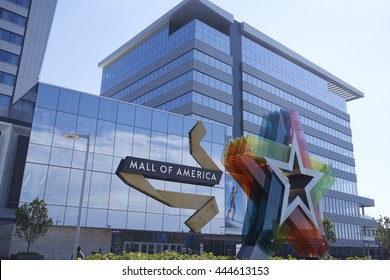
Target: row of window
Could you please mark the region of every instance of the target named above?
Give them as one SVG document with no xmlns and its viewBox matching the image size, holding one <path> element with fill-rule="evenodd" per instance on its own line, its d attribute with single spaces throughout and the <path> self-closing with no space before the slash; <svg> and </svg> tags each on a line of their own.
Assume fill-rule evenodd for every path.
<svg viewBox="0 0 390 280">
<path fill-rule="evenodd" d="M 260 126 L 261 126 L 263 121 L 263 117 L 260 116 L 252 113 L 245 110 L 243 112 L 243 120 L 248 122 L 256 124 Z"/>
<path fill-rule="evenodd" d="M 194 58 L 212 67 L 224 72 L 228 74 L 232 74 L 232 66 L 221 61 L 215 58 L 197 50 L 195 50 L 195 54 Z"/>
<path fill-rule="evenodd" d="M 110 65 L 103 70 L 102 89 L 103 93 L 148 66 L 170 53 L 187 42 L 195 38 L 207 44 L 224 52 L 226 51 L 226 45 L 230 52 L 230 48 L 229 37 L 206 25 L 198 20 L 194 20 L 189 23 L 172 34 L 169 35 L 169 27 L 165 27 L 157 33 L 143 42 L 143 43 L 132 49 L 126 54 Z"/>
<path fill-rule="evenodd" d="M 166 74 L 187 62 L 193 59 L 197 59 L 201 61 L 222 71 L 227 71 L 230 69 L 231 74 L 231 66 L 207 55 L 197 50 L 192 50 L 174 60 L 160 68 L 156 70 L 139 80 L 128 86 L 117 93 L 111 96 L 111 98 L 120 99 L 130 94 L 136 90 L 148 84 L 162 76 Z"/>
<path fill-rule="evenodd" d="M 31 143 L 68 149 L 85 150 L 85 143 L 81 141 L 72 142 L 62 137 L 62 133 L 74 133 L 86 135 L 90 135 L 90 151 L 105 155 L 125 156 L 133 154 L 134 156 L 143 157 L 148 156 L 153 142 L 156 148 L 158 143 L 165 143 L 167 139 L 167 135 L 169 132 L 168 150 L 173 152 L 167 154 L 165 145 L 163 145 L 165 149 L 160 152 L 149 155 L 156 160 L 161 160 L 169 157 L 172 161 L 181 160 L 183 151 L 188 145 L 188 139 L 183 139 L 181 135 L 187 134 L 197 122 L 194 120 L 186 120 L 175 118 L 169 118 L 167 113 L 155 111 L 157 114 L 149 114 L 143 110 L 136 110 L 137 112 L 135 123 L 137 127 L 101 120 L 59 112 L 41 108 L 37 108 L 35 114 L 33 128 L 31 134 Z M 203 140 L 204 146 L 211 155 L 218 150 L 212 150 L 212 146 L 209 141 L 214 140 L 221 145 L 220 149 L 222 150 L 225 139 L 223 126 L 215 126 L 205 123 L 207 134 Z M 156 132 L 152 134 L 149 127 L 152 127 Z M 66 151 L 58 156 L 65 157 Z M 44 153 L 39 153 L 36 155 L 44 157 Z M 67 161 L 63 158 L 61 160 L 64 165 Z M 144 128 L 138 126 L 148 126 Z M 156 139 L 151 138 L 156 135 Z M 68 156 L 70 161 L 71 155 Z"/>
<path fill-rule="evenodd" d="M 0 94 L 0 107 L 9 108 L 9 107 L 11 103 L 11 97 L 6 95 Z"/>
<path fill-rule="evenodd" d="M 9 31 L 5 30 L 1 28 L 0 29 L 0 39 L 17 45 L 20 46 L 22 46 L 23 42 L 23 37 L 19 35 Z"/>
<path fill-rule="evenodd" d="M 156 230 L 156 226 L 161 230 L 164 221 L 171 224 L 164 230 L 180 231 L 180 227 L 185 227 L 184 221 L 193 214 L 194 210 L 175 208 L 170 207 L 150 198 L 125 184 L 114 174 L 110 174 L 92 171 L 87 173 L 87 182 L 84 195 L 84 208 L 81 225 L 107 228 L 107 224 L 114 228 L 126 228 L 148 230 Z M 80 194 L 79 187 L 82 181 L 83 171 L 78 169 L 64 168 L 31 163 L 27 163 L 21 196 L 21 202 L 28 202 L 38 196 L 44 198 L 48 205 L 48 213 L 58 225 L 76 225 L 77 211 Z M 224 204 L 224 189 L 167 182 L 151 180 L 152 185 L 159 189 L 164 189 L 170 191 L 174 191 L 215 196 L 220 207 Z M 222 211 L 215 217 L 224 220 Z M 220 228 L 216 233 L 220 233 Z"/>
<path fill-rule="evenodd" d="M 343 155 L 347 157 L 353 158 L 353 151 L 349 150 L 324 140 L 318 138 L 308 134 L 305 134 L 305 138 L 306 142 L 325 149 L 336 152 L 337 153 Z"/>
<path fill-rule="evenodd" d="M 327 197 L 325 196 L 323 200 L 324 210 L 324 212 L 341 215 L 355 217 L 360 217 L 359 206 L 360 205 L 354 202 L 343 200 L 331 197 Z"/>
<path fill-rule="evenodd" d="M 325 162 L 330 163 L 331 163 L 332 167 L 343 171 L 355 174 L 355 167 L 332 159 L 322 156 L 312 153 L 309 153 L 313 156 Z M 261 126 L 263 119 L 263 118 L 257 115 L 250 112 L 244 110 L 243 115 L 244 122 L 245 121 L 247 121 Z"/>
<path fill-rule="evenodd" d="M 192 71 L 194 75 L 193 76 L 193 80 L 197 81 L 201 83 L 211 87 L 228 94 L 232 94 L 232 85 L 205 74 L 201 72 L 197 71 Z"/>
<path fill-rule="evenodd" d="M 201 116 L 196 114 L 190 114 L 186 116 L 188 116 L 195 119 L 205 121 L 207 121 L 211 123 L 219 124 L 225 126 L 226 131 L 226 135 L 232 137 L 233 135 L 233 131 L 232 126 L 210 119 L 206 117 Z"/>
<path fill-rule="evenodd" d="M 8 21 L 21 26 L 24 27 L 26 27 L 27 22 L 27 18 L 24 17 L 13 12 L 7 10 L 3 8 L 0 8 L 0 18 L 4 20 Z"/>
<path fill-rule="evenodd" d="M 256 43 L 245 37 L 242 37 L 243 53 L 242 60 L 246 63 L 257 69 L 270 75 L 326 103 L 346 113 L 346 103 L 343 99 L 329 91 L 327 81 L 319 77 L 311 72 L 275 53 Z"/>
<path fill-rule="evenodd" d="M 127 102 L 119 102 L 111 99 L 85 94 L 65 89 L 60 89 L 49 85 L 39 84 L 39 91 L 36 102 L 37 107 L 34 114 L 34 123 L 40 126 L 41 129 L 51 133 L 57 118 L 57 122 L 61 121 L 64 125 L 60 132 L 68 128 L 68 132 L 73 132 L 81 127 L 83 131 L 77 131 L 77 133 L 94 135 L 96 126 L 96 119 L 101 120 L 105 127 L 111 128 L 115 123 L 142 128 L 151 128 L 158 131 L 178 135 L 187 135 L 189 130 L 195 125 L 196 121 L 188 118 L 169 113 L 134 105 Z M 204 124 L 208 132 L 204 139 L 206 141 L 210 141 L 214 137 L 217 143 L 224 143 L 224 137 L 217 136 L 223 133 L 223 127 L 210 124 L 205 122 Z M 112 129 L 106 131 L 108 137 L 113 135 Z M 40 141 L 45 141 L 46 138 L 51 139 L 50 137 L 43 137 Z M 81 120 L 82 118 L 82 123 L 74 124 Z M 62 118 L 58 117 L 61 112 Z M 17 106 L 21 100 L 14 105 Z M 57 114 L 55 110 L 59 110 Z M 79 114 L 78 118 L 75 114 Z"/>
<path fill-rule="evenodd" d="M 10 86 L 14 86 L 16 81 L 16 77 L 14 75 L 0 71 L 0 83 L 3 84 Z"/>
<path fill-rule="evenodd" d="M 326 157 L 310 152 L 309 151 L 310 156 L 312 156 L 318 158 L 318 159 L 331 164 L 332 168 L 334 168 L 350 173 L 355 174 L 355 167 L 338 161 L 330 158 Z"/>
<path fill-rule="evenodd" d="M 350 136 L 339 131 L 317 122 L 313 120 L 302 115 L 300 115 L 302 124 L 309 126 L 316 129 L 345 141 L 351 143 L 352 140 Z M 254 95 L 248 92 L 244 91 L 243 92 L 243 100 L 247 101 L 252 104 L 254 104 L 263 108 L 265 108 L 271 111 L 272 111 L 283 109 L 287 109 L 274 103 Z"/>
<path fill-rule="evenodd" d="M 133 103 L 140 104 L 144 104 L 149 101 L 158 97 L 190 81 L 194 80 L 224 92 L 225 93 L 232 94 L 232 86 L 228 84 L 198 71 L 192 70 L 178 77 L 155 89 L 131 101 Z"/>
<path fill-rule="evenodd" d="M 362 233 L 361 228 L 359 225 L 336 222 L 333 222 L 335 232 L 337 240 L 338 239 L 361 240 L 362 238 Z"/>
<path fill-rule="evenodd" d="M 266 91 L 275 95 L 281 98 L 317 114 L 339 124 L 340 124 L 350 129 L 350 123 L 346 120 L 327 111 L 304 100 L 276 87 L 257 78 L 244 72 L 243 73 L 243 81 L 248 82 L 248 83 Z"/>
<path fill-rule="evenodd" d="M 4 50 L 0 50 L 0 61 L 2 61 L 10 64 L 17 65 L 19 64 L 20 58 L 18 55 L 8 52 Z"/>
<path fill-rule="evenodd" d="M 21 6 L 28 9 L 29 8 L 31 4 L 31 0 L 8 0 L 8 1 L 20 6 Z"/>
<path fill-rule="evenodd" d="M 352 138 L 351 136 L 341 132 L 337 130 L 323 124 L 301 115 L 301 123 L 308 126 L 313 128 L 317 130 L 325 133 L 345 141 L 349 143 L 352 143 Z"/>
<path fill-rule="evenodd" d="M 230 55 L 230 37 L 213 28 L 202 22 L 196 19 L 195 21 L 196 23 L 195 35 L 195 39 L 197 39 L 214 48 L 226 54 Z"/>
<path fill-rule="evenodd" d="M 173 135 L 157 131 L 153 131 L 121 125 L 110 128 L 107 123 L 99 121 L 96 128 L 108 132 L 112 129 L 109 136 L 103 135 L 100 131 L 90 134 L 91 138 L 90 151 L 88 163 L 88 169 L 92 169 L 96 171 L 110 173 L 115 173 L 121 158 L 128 156 L 140 157 L 160 161 L 193 166 L 197 165 L 195 159 L 190 155 L 189 142 L 188 137 Z M 74 145 L 71 141 L 66 142 L 66 139 L 61 139 L 61 135 L 48 136 L 46 131 L 43 132 L 38 129 L 32 135 L 27 161 L 42 164 L 49 164 L 53 166 L 83 169 L 85 153 L 85 143 L 78 143 Z M 201 145 L 222 170 L 222 165 L 220 162 L 224 148 L 223 144 L 219 144 L 203 141 Z M 63 132 L 63 126 L 56 124 L 56 130 Z M 85 122 L 85 118 L 81 117 L 77 124 Z M 47 136 L 48 139 L 39 139 L 40 136 Z M 223 129 L 222 134 L 217 137 L 224 138 Z M 77 130 L 82 130 L 82 127 L 78 127 Z M 105 142 L 110 143 L 105 145 Z"/>
<path fill-rule="evenodd" d="M 332 187 L 332 190 L 351 194 L 356 195 L 358 195 L 356 182 L 336 177 L 335 179 L 336 179 L 335 183 Z"/>
<path fill-rule="evenodd" d="M 174 50 L 176 36 L 172 36 L 171 44 L 168 43 L 168 35 L 169 29 L 165 27 L 153 35 L 137 46 L 130 50 L 123 56 L 108 66 L 103 69 L 102 84 L 101 90 L 103 93 L 133 75 L 150 65 Z"/>
<path fill-rule="evenodd" d="M 181 65 L 189 61 L 193 58 L 193 51 L 191 51 L 181 56 L 160 68 L 156 70 L 139 80 L 128 86 L 115 94 L 111 96 L 111 98 L 118 99 L 120 99 L 130 94 L 136 90 L 150 83 L 160 77 L 175 69 Z"/>
<path fill-rule="evenodd" d="M 184 105 L 193 102 L 213 109 L 223 113 L 231 115 L 232 113 L 232 106 L 228 104 L 207 96 L 200 94 L 196 92 L 190 92 L 175 99 L 161 105 L 156 108 L 166 111 L 171 111 Z"/>
</svg>

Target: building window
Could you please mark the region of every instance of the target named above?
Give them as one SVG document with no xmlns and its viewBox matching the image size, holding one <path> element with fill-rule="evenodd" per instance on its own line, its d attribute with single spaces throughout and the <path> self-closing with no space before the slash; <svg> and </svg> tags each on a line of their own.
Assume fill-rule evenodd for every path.
<svg viewBox="0 0 390 280">
<path fill-rule="evenodd" d="M 11 97 L 6 95 L 0 94 L 0 107 L 2 107 L 9 108 L 9 107 L 11 103 Z"/>
<path fill-rule="evenodd" d="M 0 71 L 0 83 L 5 84 L 10 86 L 14 86 L 15 85 L 16 77 L 13 75 L 3 72 Z"/>
<path fill-rule="evenodd" d="M 17 45 L 20 46 L 22 46 L 23 42 L 23 37 L 14 33 L 8 31 L 0 28 L 0 39 Z"/>
<path fill-rule="evenodd" d="M 2 50 L 0 50 L 0 61 L 3 61 L 10 64 L 17 65 L 19 64 L 20 57 L 19 56 L 9 52 Z"/>
<path fill-rule="evenodd" d="M 20 6 L 21 6 L 28 9 L 29 8 L 31 4 L 31 0 L 8 0 L 8 1 Z"/>
<path fill-rule="evenodd" d="M 0 18 L 7 21 L 14 23 L 23 27 L 26 27 L 27 22 L 27 18 L 24 17 L 12 12 L 2 8 L 0 8 Z"/>
</svg>

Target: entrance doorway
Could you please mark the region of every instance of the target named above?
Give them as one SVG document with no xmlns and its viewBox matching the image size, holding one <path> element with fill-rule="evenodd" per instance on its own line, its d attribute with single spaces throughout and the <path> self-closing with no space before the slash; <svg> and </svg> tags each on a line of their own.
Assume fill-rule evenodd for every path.
<svg viewBox="0 0 390 280">
<path fill-rule="evenodd" d="M 167 251 L 174 251 L 181 254 L 183 253 L 183 245 L 181 244 L 165 243 L 155 243 L 139 242 L 125 241 L 123 250 L 127 252 L 141 252 L 151 254 L 161 253 Z"/>
</svg>

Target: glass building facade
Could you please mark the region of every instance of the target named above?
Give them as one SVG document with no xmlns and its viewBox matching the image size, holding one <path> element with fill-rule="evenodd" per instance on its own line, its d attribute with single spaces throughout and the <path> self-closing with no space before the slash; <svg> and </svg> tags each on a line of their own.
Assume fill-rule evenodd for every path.
<svg viewBox="0 0 390 280">
<path fill-rule="evenodd" d="M 38 79 L 48 38 L 56 6 L 57 0 L 1 0 L 0 3 L 0 101 L 0 108 L 9 108 L 11 104 L 15 102 L 33 86 L 34 86 Z"/>
<path fill-rule="evenodd" d="M 28 124 L 20 120 L 19 114 L 9 110 L 14 103 L 38 82 L 39 76 L 56 6 L 58 0 L 0 0 L 0 256 L 7 256 L 10 248 L 11 238 L 13 233 L 14 209 L 18 202 L 20 193 L 14 190 L 11 185 L 16 186 L 16 178 L 21 175 L 24 164 L 22 155 L 28 142 Z"/>
<path fill-rule="evenodd" d="M 200 144 L 221 170 L 225 170 L 221 162 L 227 140 L 249 134 L 259 134 L 265 124 L 263 117 L 270 112 L 289 108 L 300 114 L 309 155 L 331 165 L 336 182 L 320 204 L 321 217 L 330 219 L 335 227 L 337 241 L 332 245 L 330 253 L 337 257 L 374 254 L 379 250 L 372 234 L 377 222 L 364 214 L 364 208 L 374 206 L 374 200 L 359 196 L 347 102 L 364 97 L 363 93 L 263 34 L 246 23 L 237 22 L 232 15 L 206 0 L 185 0 L 98 64 L 103 70 L 100 97 L 50 85 L 37 84 L 8 110 L 12 88 L 8 93 L 0 92 L 0 107 L 8 109 L 0 112 L 0 167 L 2 171 L 0 194 L 2 222 L 13 223 L 15 207 L 39 197 L 45 199 L 54 224 L 46 236 L 34 245 L 50 259 L 69 259 L 73 246 L 87 145 L 86 139 L 68 140 L 61 135 L 68 133 L 91 136 L 86 173 L 86 183 L 82 208 L 80 244 L 86 252 L 103 248 L 103 252 L 139 251 L 153 253 L 171 250 L 186 253 L 206 251 L 219 255 L 234 255 L 240 242 L 248 198 L 233 178 L 224 172 L 219 184 L 212 187 L 151 179 L 147 179 L 156 190 L 211 196 L 215 196 L 219 212 L 199 233 L 192 233 L 185 223 L 195 210 L 169 207 L 126 185 L 115 173 L 121 159 L 128 156 L 196 167 L 200 166 L 190 154 L 188 133 L 200 119 L 204 122 L 207 133 Z M 28 7 L 46 0 L 0 1 L 0 40 L 8 40 L 15 48 L 0 50 L 0 64 L 5 64 L 12 68 L 22 64 L 23 57 L 16 50 L 19 37 L 9 34 L 12 30 L 5 28 L 7 24 L 23 27 Z M 24 250 L 17 238 L 12 237 L 13 224 L 5 234 L 0 230 L 0 254 Z M 13 82 L 13 73 L 5 71 L 0 73 L 1 90 Z M 280 254 L 294 254 L 289 246 L 281 248 Z M 22 5 L 18 13 L 10 8 L 15 5 Z"/>
<path fill-rule="evenodd" d="M 195 237 L 189 234 L 190 230 L 184 222 L 194 214 L 195 210 L 169 207 L 125 184 L 115 173 L 121 159 L 129 156 L 188 166 L 200 167 L 191 155 L 189 145 L 189 131 L 199 122 L 195 119 L 141 106 L 44 84 L 38 84 L 18 102 L 13 107 L 31 126 L 23 176 L 21 183 L 19 204 L 31 202 L 36 197 L 43 198 L 47 204 L 49 215 L 57 227 L 75 227 L 77 223 L 78 208 L 84 168 L 87 141 L 83 139 L 72 140 L 64 138 L 62 134 L 67 133 L 90 136 L 90 142 L 81 223 L 81 227 L 97 229 L 114 230 L 117 242 L 121 234 L 133 234 L 131 249 L 152 252 L 161 252 L 166 246 L 181 253 L 190 245 Z M 161 190 L 215 197 L 220 212 L 201 230 L 202 235 L 224 235 L 225 174 L 219 184 L 212 187 L 150 179 L 148 180 L 157 190 Z M 204 122 L 207 133 L 201 142 L 201 146 L 222 171 L 224 170 L 221 160 L 224 149 L 225 137 L 225 126 Z M 112 246 L 112 250 L 118 252 L 124 251 L 131 241 L 127 238 Z M 154 236 L 148 238 L 146 232 Z M 215 252 L 223 255 L 224 251 L 219 251 Z M 222 245 L 219 250 L 226 249 Z"/>
<path fill-rule="evenodd" d="M 228 137 L 238 137 L 249 133 L 258 134 L 264 122 L 263 115 L 273 111 L 283 109 L 290 109 L 299 112 L 308 144 L 309 155 L 332 165 L 336 183 L 321 204 L 322 216 L 330 219 L 334 224 L 339 240 L 332 246 L 336 255 L 348 247 L 354 248 L 352 253 L 363 255 L 367 246 L 376 246 L 373 242 L 373 236 L 368 234 L 367 229 L 377 227 L 374 220 L 364 215 L 364 208 L 374 206 L 374 200 L 359 196 L 358 192 L 350 120 L 347 110 L 347 102 L 364 97 L 363 93 L 245 23 L 240 23 L 234 20 L 234 16 L 207 1 L 185 0 L 105 59 L 98 65 L 103 69 L 101 95 L 189 116 L 225 125 Z M 240 233 L 240 225 L 227 220 L 225 224 L 226 232 L 233 235 Z M 236 212 L 242 217 L 245 212 L 246 200 L 245 195 L 237 194 L 243 208 Z M 227 176 L 225 200 L 229 200 L 229 191 L 236 182 Z"/>
<path fill-rule="evenodd" d="M 44 198 L 48 205 L 50 216 L 55 220 L 60 219 L 58 225 L 75 226 L 77 216 L 84 163 L 84 155 L 86 148 L 86 141 L 80 140 L 74 141 L 61 137 L 63 133 L 90 135 L 91 139 L 87 179 L 84 198 L 82 226 L 171 232 L 190 231 L 184 222 L 191 214 L 191 210 L 176 209 L 166 206 L 127 186 L 114 174 L 121 159 L 130 156 L 185 165 L 196 166 L 196 161 L 190 156 L 188 133 L 196 123 L 194 119 L 100 97 L 40 84 L 36 102 L 21 194 L 19 203 L 30 202 L 37 196 Z M 224 178 L 220 184 L 213 187 L 200 186 L 155 180 L 150 181 L 158 189 L 216 196 L 219 206 L 223 210 L 224 200 Z M 224 147 L 224 126 L 206 123 L 207 135 L 201 145 L 222 170 L 221 159 Z M 201 232 L 208 234 L 214 233 L 220 234 L 224 221 L 222 210 Z"/>
</svg>

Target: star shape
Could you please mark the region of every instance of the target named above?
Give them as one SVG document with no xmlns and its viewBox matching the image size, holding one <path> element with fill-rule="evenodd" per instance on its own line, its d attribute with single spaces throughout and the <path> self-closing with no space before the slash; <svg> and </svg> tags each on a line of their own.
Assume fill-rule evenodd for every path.
<svg viewBox="0 0 390 280">
<path fill-rule="evenodd" d="M 294 133 L 288 162 L 284 162 L 269 158 L 265 158 L 269 166 L 284 186 L 284 192 L 280 222 L 281 226 L 297 207 L 301 207 L 300 208 L 318 229 L 317 219 L 315 217 L 314 209 L 311 197 L 310 192 L 324 174 L 320 172 L 311 169 L 305 168 L 302 162 L 301 154 L 299 148 L 296 135 Z"/>
</svg>

